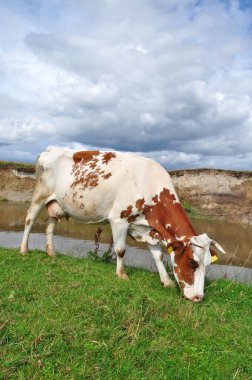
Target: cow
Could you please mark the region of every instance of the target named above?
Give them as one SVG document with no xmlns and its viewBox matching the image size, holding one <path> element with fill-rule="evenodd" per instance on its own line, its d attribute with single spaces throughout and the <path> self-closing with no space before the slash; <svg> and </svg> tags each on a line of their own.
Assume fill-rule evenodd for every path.
<svg viewBox="0 0 252 380">
<path fill-rule="evenodd" d="M 55 256 L 52 239 L 56 223 L 59 219 L 72 217 L 85 223 L 91 223 L 110 222 L 114 244 L 114 250 L 117 258 L 116 275 L 121 279 L 128 279 L 123 262 L 126 246 L 126 235 L 130 236 L 138 242 L 146 242 L 154 258 L 162 284 L 166 287 L 170 287 L 174 285 L 169 277 L 163 263 L 162 245 L 170 251 L 174 276 L 185 298 L 197 302 L 203 300 L 204 292 L 205 269 L 211 262 L 211 257 L 216 253 L 210 248 L 211 244 L 215 245 L 221 252 L 225 253 L 221 246 L 205 234 L 197 235 L 184 210 L 180 203 L 169 174 L 161 165 L 151 159 L 145 158 L 132 153 L 91 151 L 74 151 L 62 148 L 54 147 L 48 149 L 38 157 L 36 165 L 36 183 L 31 205 L 26 215 L 23 239 L 19 250 L 24 255 L 28 250 L 28 239 L 32 226 L 43 206 L 47 207 L 49 219 L 46 231 L 46 251 L 49 256 Z"/>
</svg>

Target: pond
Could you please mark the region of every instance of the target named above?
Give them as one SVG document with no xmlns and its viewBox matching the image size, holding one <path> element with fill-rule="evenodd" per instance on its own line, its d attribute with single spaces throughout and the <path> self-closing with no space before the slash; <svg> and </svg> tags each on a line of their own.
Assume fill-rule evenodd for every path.
<svg viewBox="0 0 252 380">
<path fill-rule="evenodd" d="M 252 226 L 233 224 L 221 221 L 197 219 L 190 220 L 199 234 L 205 232 L 221 244 L 228 254 L 219 256 L 218 264 L 222 264 L 252 268 Z M 94 236 L 98 226 L 94 224 L 84 224 L 70 218 L 68 222 L 64 219 L 56 225 L 55 236 L 55 241 L 56 249 L 61 250 L 60 248 L 65 244 L 72 253 L 78 255 L 80 251 L 86 253 L 94 248 Z M 0 246 L 19 246 L 22 238 L 22 234 L 16 232 L 21 232 L 24 227 L 25 214 L 29 207 L 29 203 L 0 202 Z M 45 237 L 40 234 L 45 232 L 46 220 L 46 213 L 44 209 L 34 225 L 32 231 L 35 235 L 31 234 L 30 240 L 32 244 L 29 248 L 36 248 L 45 249 Z M 145 244 L 140 244 L 128 238 L 127 243 L 130 256 L 137 251 L 139 256 L 137 261 L 146 260 L 150 261 L 150 269 L 152 269 L 152 261 L 150 254 L 142 256 L 143 252 L 148 248 Z M 101 247 L 105 249 L 107 246 L 102 244 L 109 244 L 111 236 L 111 231 L 109 225 L 102 225 L 103 232 L 100 237 Z"/>
</svg>

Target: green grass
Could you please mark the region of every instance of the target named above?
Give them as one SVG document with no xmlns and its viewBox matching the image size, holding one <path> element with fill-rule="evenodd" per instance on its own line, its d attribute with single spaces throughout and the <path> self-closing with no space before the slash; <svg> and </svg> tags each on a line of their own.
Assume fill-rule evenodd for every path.
<svg viewBox="0 0 252 380">
<path fill-rule="evenodd" d="M 231 170 L 225 169 L 202 168 L 201 168 L 197 168 L 199 169 L 177 169 L 169 171 L 171 177 L 176 176 L 181 176 L 185 174 L 197 174 L 195 175 L 202 173 L 211 174 L 225 174 L 233 176 L 239 178 L 246 176 L 244 177 L 251 177 L 252 175 L 252 171 Z"/>
<path fill-rule="evenodd" d="M 4 168 L 8 168 L 21 169 L 35 170 L 35 164 L 31 163 L 14 162 L 8 161 L 4 161 L 0 160 L 0 167 Z"/>
<path fill-rule="evenodd" d="M 203 217 L 200 213 L 187 202 L 185 201 L 183 201 L 182 204 L 182 206 L 190 217 Z"/>
<path fill-rule="evenodd" d="M 113 264 L 61 256 L 53 259 L 38 251 L 33 251 L 23 258 L 16 250 L 0 249 L 0 297 L 1 301 L 0 318 L 0 379 L 182 379 L 252 379 L 252 286 L 233 283 L 225 280 L 206 284 L 206 299 L 201 304 L 194 304 L 181 298 L 178 288 L 169 289 L 161 287 L 157 274 L 128 267 L 129 281 L 120 281 L 114 275 L 115 268 Z"/>
<path fill-rule="evenodd" d="M 197 210 L 197 209 L 189 204 L 186 200 L 182 199 L 181 202 L 182 206 L 185 210 L 189 218 L 194 219 L 202 219 L 207 220 L 212 219 L 208 214 L 202 213 L 202 211 Z"/>
</svg>

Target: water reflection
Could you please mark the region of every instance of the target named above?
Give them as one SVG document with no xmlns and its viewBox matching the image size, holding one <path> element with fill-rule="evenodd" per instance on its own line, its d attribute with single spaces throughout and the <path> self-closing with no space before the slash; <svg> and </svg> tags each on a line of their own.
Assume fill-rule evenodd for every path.
<svg viewBox="0 0 252 380">
<path fill-rule="evenodd" d="M 192 222 L 196 230 L 199 234 L 205 232 L 220 243 L 226 251 L 228 255 L 219 255 L 220 258 L 219 263 L 224 264 L 252 267 L 252 226 L 234 224 L 218 221 L 193 219 Z M 22 231 L 24 226 L 24 218 L 29 205 L 28 203 L 22 203 L 0 202 L 0 231 Z M 89 224 L 89 225 L 78 222 L 70 218 L 68 222 L 64 220 L 57 224 L 55 234 L 73 238 L 93 241 L 95 233 L 97 229 L 97 225 Z M 32 229 L 33 232 L 44 232 L 46 223 L 46 212 L 43 211 Z M 102 225 L 103 231 L 100 239 L 101 243 L 109 243 L 111 235 L 110 225 Z M 128 237 L 127 242 L 129 246 L 135 247 L 148 248 L 143 244 L 138 244 Z"/>
<path fill-rule="evenodd" d="M 208 236 L 213 238 L 221 244 L 227 253 L 220 261 L 220 263 L 224 263 L 230 265 L 237 265 L 241 266 L 252 267 L 252 226 L 250 225 L 239 224 L 229 223 L 221 221 L 205 220 L 198 220 L 192 220 L 194 226 L 199 234 L 205 232 L 209 235 Z"/>
</svg>

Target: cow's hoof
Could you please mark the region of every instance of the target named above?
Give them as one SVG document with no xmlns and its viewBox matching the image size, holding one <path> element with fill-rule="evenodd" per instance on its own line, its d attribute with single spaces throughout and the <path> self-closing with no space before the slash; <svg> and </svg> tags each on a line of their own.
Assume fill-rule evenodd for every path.
<svg viewBox="0 0 252 380">
<path fill-rule="evenodd" d="M 56 255 L 53 249 L 49 248 L 48 244 L 46 247 L 46 251 L 47 255 L 51 257 L 55 257 Z"/>
<path fill-rule="evenodd" d="M 163 287 L 167 288 L 171 288 L 175 286 L 175 285 L 172 281 L 166 282 L 162 282 L 161 280 L 161 282 L 163 286 Z"/>
<path fill-rule="evenodd" d="M 24 256 L 25 255 L 29 252 L 28 251 L 27 249 L 21 249 L 21 247 L 19 253 Z"/>
<path fill-rule="evenodd" d="M 128 280 L 128 275 L 125 273 L 121 273 L 123 274 L 116 274 L 118 278 L 124 280 Z"/>
</svg>

